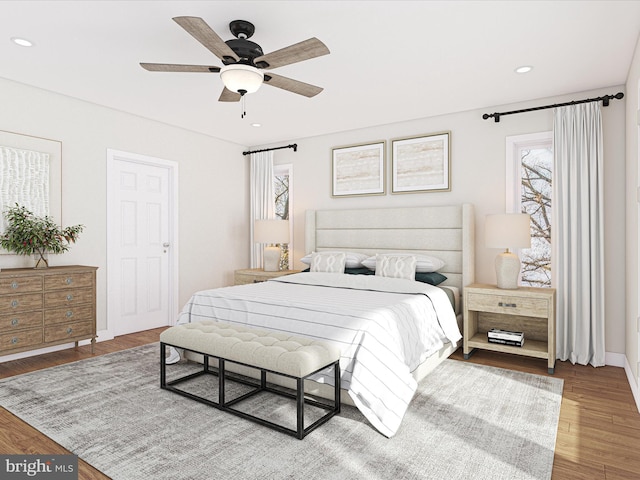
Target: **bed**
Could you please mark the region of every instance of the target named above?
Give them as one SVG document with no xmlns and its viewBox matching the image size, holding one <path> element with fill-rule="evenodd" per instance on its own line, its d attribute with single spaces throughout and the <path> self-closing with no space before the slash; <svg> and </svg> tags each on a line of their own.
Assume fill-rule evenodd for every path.
<svg viewBox="0 0 640 480">
<path fill-rule="evenodd" d="M 447 279 L 437 286 L 405 279 L 388 278 L 376 275 L 348 275 L 317 271 L 280 277 L 261 284 L 242 285 L 197 292 L 184 307 L 178 323 L 212 319 L 310 336 L 341 345 L 343 402 L 355 405 L 376 429 L 389 438 L 396 433 L 419 381 L 458 348 L 461 341 L 461 289 L 474 281 L 474 218 L 472 205 L 461 205 L 399 208 L 306 211 L 305 224 L 305 249 L 307 253 L 352 252 L 366 255 L 387 254 L 427 255 L 442 260 L 445 264 L 439 271 Z M 330 398 L 333 392 L 331 373 L 307 383 L 306 393 Z"/>
</svg>

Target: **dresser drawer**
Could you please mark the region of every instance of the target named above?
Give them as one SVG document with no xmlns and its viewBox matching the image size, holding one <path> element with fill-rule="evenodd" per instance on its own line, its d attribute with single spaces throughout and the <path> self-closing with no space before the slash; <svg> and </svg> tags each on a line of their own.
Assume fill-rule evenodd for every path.
<svg viewBox="0 0 640 480">
<path fill-rule="evenodd" d="M 51 292 L 46 292 L 44 295 L 44 304 L 45 308 L 50 308 L 54 307 L 78 305 L 88 303 L 92 303 L 94 297 L 92 288 L 86 288 L 84 289 L 77 289 L 59 290 Z"/>
<path fill-rule="evenodd" d="M 68 273 L 64 274 L 46 275 L 44 281 L 44 289 L 47 291 L 52 290 L 74 288 L 92 287 L 94 282 L 95 273 Z"/>
<path fill-rule="evenodd" d="M 517 315 L 546 318 L 549 314 L 549 299 L 539 298 L 493 295 L 470 293 L 467 296 L 467 309 L 480 311 L 511 315 Z"/>
<path fill-rule="evenodd" d="M 43 330 L 41 327 L 32 329 L 24 330 L 12 333 L 0 333 L 0 351 L 16 349 L 23 349 L 26 347 L 35 347 L 43 343 Z"/>
<path fill-rule="evenodd" d="M 20 277 L 14 277 L 0 278 L 0 295 L 8 294 L 11 295 L 35 292 L 39 292 L 42 291 L 43 281 L 41 276 L 22 276 Z"/>
<path fill-rule="evenodd" d="M 94 334 L 93 323 L 85 321 L 86 322 L 75 322 L 58 325 L 47 326 L 44 330 L 44 342 L 51 342 L 78 337 L 90 337 Z"/>
<path fill-rule="evenodd" d="M 0 314 L 8 314 L 18 312 L 23 312 L 33 310 L 42 309 L 43 302 L 42 299 L 42 294 L 38 293 L 39 294 L 9 295 L 0 297 Z"/>
<path fill-rule="evenodd" d="M 33 311 L 31 312 L 19 313 L 8 315 L 4 315 L 0 316 L 0 333 L 9 332 L 35 327 L 42 327 L 43 323 L 43 315 L 42 311 Z"/>
<path fill-rule="evenodd" d="M 77 321 L 92 320 L 94 316 L 93 307 L 92 305 L 82 305 L 84 306 L 79 306 L 64 308 L 60 308 L 45 310 L 44 315 L 44 324 L 48 325 L 66 322 Z"/>
</svg>

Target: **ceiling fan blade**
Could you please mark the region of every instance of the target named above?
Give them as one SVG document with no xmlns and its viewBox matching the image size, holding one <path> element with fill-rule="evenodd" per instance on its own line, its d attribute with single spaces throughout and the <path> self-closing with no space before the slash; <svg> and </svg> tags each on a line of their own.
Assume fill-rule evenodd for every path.
<svg viewBox="0 0 640 480">
<path fill-rule="evenodd" d="M 270 73 L 265 75 L 264 82 L 269 85 L 289 91 L 301 95 L 308 97 L 312 97 L 323 91 L 323 88 L 275 74 Z"/>
<path fill-rule="evenodd" d="M 241 95 L 237 93 L 233 92 L 225 87 L 222 92 L 218 100 L 222 102 L 236 102 L 240 101 L 241 97 Z"/>
<path fill-rule="evenodd" d="M 220 72 L 220 67 L 212 66 L 192 65 L 170 64 L 146 63 L 140 63 L 141 67 L 149 71 L 170 72 L 189 72 L 212 73 L 216 73 Z"/>
<path fill-rule="evenodd" d="M 331 53 L 324 43 L 314 37 L 298 43 L 267 54 L 254 59 L 254 63 L 258 66 L 261 62 L 265 62 L 269 65 L 262 68 L 271 69 L 287 65 L 310 59 Z"/>
<path fill-rule="evenodd" d="M 239 59 L 235 53 L 203 19 L 198 17 L 183 16 L 181 17 L 174 17 L 173 20 L 177 23 L 204 46 L 221 60 L 230 59 L 237 62 Z"/>
</svg>

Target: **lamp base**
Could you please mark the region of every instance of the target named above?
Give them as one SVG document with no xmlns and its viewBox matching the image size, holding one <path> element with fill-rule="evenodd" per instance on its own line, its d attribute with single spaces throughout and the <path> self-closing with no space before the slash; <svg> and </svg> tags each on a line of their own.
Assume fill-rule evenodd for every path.
<svg viewBox="0 0 640 480">
<path fill-rule="evenodd" d="M 519 257 L 513 253 L 507 251 L 496 256 L 495 263 L 497 282 L 498 288 L 505 289 L 518 289 L 518 282 L 521 265 Z"/>
<path fill-rule="evenodd" d="M 263 267 L 264 271 L 271 272 L 280 271 L 280 261 L 281 251 L 279 246 L 268 246 L 264 248 L 263 255 Z"/>
</svg>

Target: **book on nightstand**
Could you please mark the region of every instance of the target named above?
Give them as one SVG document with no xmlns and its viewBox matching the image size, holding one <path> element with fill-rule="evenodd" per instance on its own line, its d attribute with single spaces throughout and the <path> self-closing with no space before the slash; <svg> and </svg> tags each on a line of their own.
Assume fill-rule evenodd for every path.
<svg viewBox="0 0 640 480">
<path fill-rule="evenodd" d="M 524 332 L 516 332 L 508 331 L 497 329 L 492 329 L 487 332 L 487 338 L 488 342 L 514 346 L 522 347 L 524 343 Z"/>
</svg>

